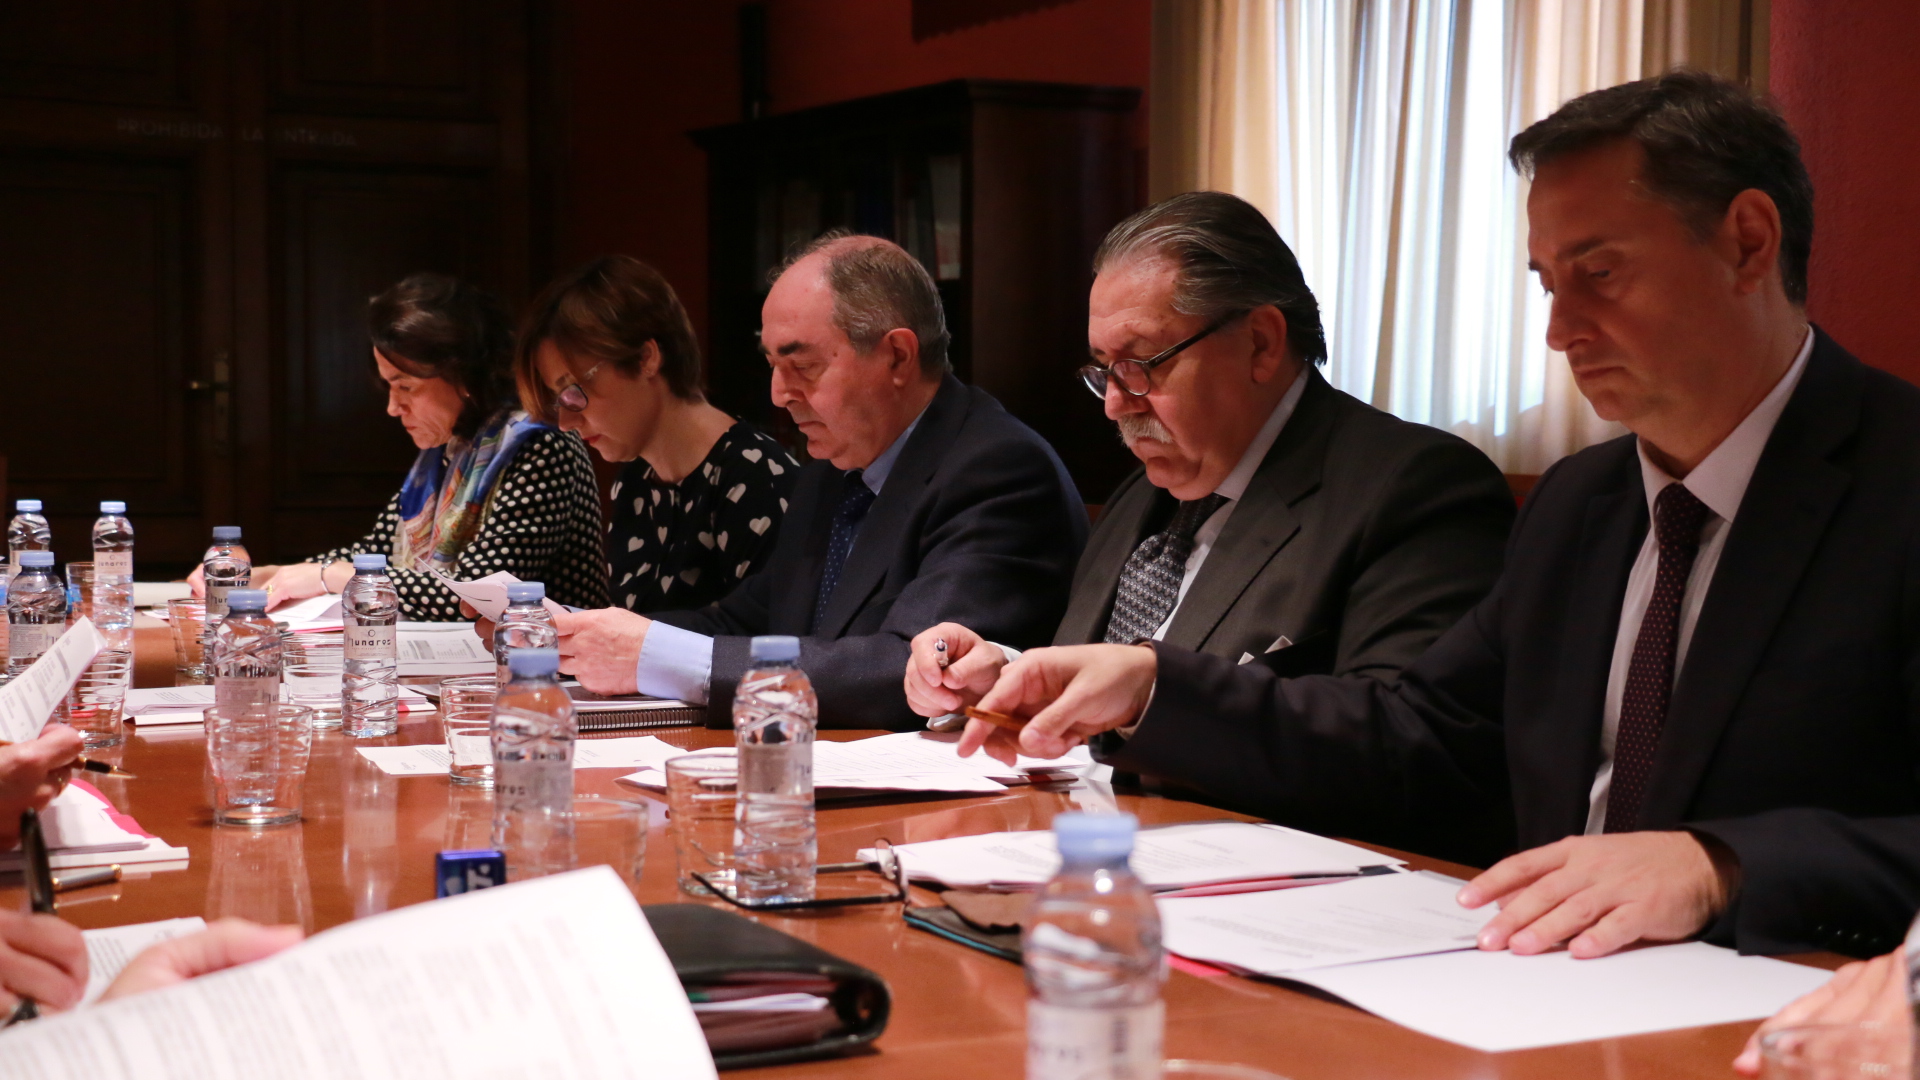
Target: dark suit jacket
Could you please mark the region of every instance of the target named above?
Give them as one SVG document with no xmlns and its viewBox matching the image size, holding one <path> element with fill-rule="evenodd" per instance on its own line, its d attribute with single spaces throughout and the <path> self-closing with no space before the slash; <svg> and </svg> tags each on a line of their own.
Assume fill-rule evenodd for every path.
<svg viewBox="0 0 1920 1080">
<path fill-rule="evenodd" d="M 1823 334 L 1763 453 L 1729 534 L 1676 683 L 1642 810 L 1647 829 L 1689 828 L 1721 839 L 1739 858 L 1745 884 L 1708 938 L 1756 953 L 1825 948 L 1865 955 L 1891 949 L 1920 905 L 1920 418 L 1920 389 L 1860 363 Z M 1504 574 L 1491 595 L 1404 672 L 1401 684 L 1323 677 L 1286 680 L 1164 647 L 1155 701 L 1120 759 L 1209 788 L 1264 796 L 1276 812 L 1296 811 L 1356 832 L 1478 862 L 1583 832 L 1599 751 L 1603 701 L 1627 578 L 1649 523 L 1634 440 L 1623 437 L 1559 462 L 1535 488 L 1519 518 Z"/>
<path fill-rule="evenodd" d="M 715 637 L 708 723 L 715 727 L 731 727 L 731 697 L 749 662 L 750 637 L 769 634 L 803 636 L 801 664 L 815 687 L 823 726 L 909 730 L 925 725 L 906 705 L 902 681 L 912 636 L 941 621 L 954 620 L 1008 644 L 1042 645 L 1065 608 L 1069 575 L 1087 537 L 1086 513 L 1075 486 L 1051 447 L 983 391 L 947 376 L 912 433 L 860 527 L 821 625 L 809 630 L 844 472 L 821 460 L 802 468 L 772 558 L 725 598 L 702 609 L 655 615 L 660 621 Z"/>
<path fill-rule="evenodd" d="M 1362 674 L 1390 680 L 1487 594 L 1499 574 L 1515 506 L 1502 474 L 1479 450 L 1451 435 L 1383 413 L 1336 389 L 1310 366 L 1301 377 L 1309 379 L 1289 419 L 1259 466 L 1167 628 L 1165 643 L 1238 661 L 1247 654 L 1283 675 Z M 1165 526 L 1175 500 L 1148 483 L 1143 469 L 1122 482 L 1095 528 L 1075 577 L 1067 613 L 1052 641 L 1059 646 L 1103 641 L 1124 564 L 1142 539 Z M 1284 635 L 1292 645 L 1267 651 Z"/>
</svg>

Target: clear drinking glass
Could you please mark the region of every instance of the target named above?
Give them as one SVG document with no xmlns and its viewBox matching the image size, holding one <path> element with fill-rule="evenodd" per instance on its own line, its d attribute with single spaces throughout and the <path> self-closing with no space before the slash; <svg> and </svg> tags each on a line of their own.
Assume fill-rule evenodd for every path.
<svg viewBox="0 0 1920 1080">
<path fill-rule="evenodd" d="M 441 684 L 440 709 L 445 737 L 451 758 L 450 775 L 454 783 L 493 786 L 493 761 L 490 737 L 492 713 L 498 693 L 498 686 L 493 676 L 470 676 L 444 679 Z"/>
<path fill-rule="evenodd" d="M 70 595 L 68 619 L 72 623 L 82 617 L 93 619 L 94 565 L 91 561 L 66 563 L 66 582 L 78 597 Z"/>
<path fill-rule="evenodd" d="M 1859 1080 L 1864 1077 L 1907 1078 L 1913 1057 L 1912 1038 L 1905 1026 L 1867 1022 L 1850 1024 L 1819 1024 L 1782 1028 L 1761 1037 L 1762 1080 Z"/>
<path fill-rule="evenodd" d="M 702 753 L 677 757 L 665 762 L 671 831 L 675 845 L 678 885 L 683 892 L 695 896 L 709 895 L 711 891 L 694 878 L 695 874 L 730 878 L 733 870 L 733 847 L 738 778 L 737 758 L 731 754 Z"/>
<path fill-rule="evenodd" d="M 319 730 L 341 727 L 344 666 L 344 651 L 342 646 L 295 642 L 284 651 L 282 682 L 289 702 L 313 710 L 313 725 Z"/>
<path fill-rule="evenodd" d="M 596 795 L 575 795 L 572 809 L 576 868 L 604 865 L 611 866 L 631 891 L 637 892 L 644 862 L 649 816 L 648 806 L 640 801 Z"/>
<path fill-rule="evenodd" d="M 256 704 L 237 708 L 209 708 L 204 717 L 213 785 L 214 820 L 217 824 L 258 826 L 290 824 L 300 820 L 305 778 L 313 740 L 311 709 L 285 704 Z"/>
<path fill-rule="evenodd" d="M 215 829 L 204 913 L 209 920 L 230 917 L 241 918 L 268 925 L 297 924 L 310 934 L 314 929 L 313 893 L 304 850 L 304 829 Z"/>
<path fill-rule="evenodd" d="M 133 656 L 124 652 L 101 652 L 77 679 L 72 692 L 68 723 L 82 734 L 85 748 L 97 749 L 120 745 L 124 740 L 124 703 L 132 672 Z"/>
<path fill-rule="evenodd" d="M 174 644 L 176 663 L 176 685 L 205 685 L 209 680 L 204 661 L 205 601 L 198 599 L 186 598 L 169 600 L 167 606 L 169 622 Z"/>
</svg>

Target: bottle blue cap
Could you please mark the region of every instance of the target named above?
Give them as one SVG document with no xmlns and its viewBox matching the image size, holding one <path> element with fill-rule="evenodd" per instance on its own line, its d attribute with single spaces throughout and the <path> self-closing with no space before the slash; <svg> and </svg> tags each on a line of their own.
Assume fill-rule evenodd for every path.
<svg viewBox="0 0 1920 1080">
<path fill-rule="evenodd" d="M 100 502 L 100 510 L 102 514 L 120 515 L 126 513 L 126 503 L 123 501 L 113 501 L 109 500 Z"/>
<path fill-rule="evenodd" d="M 515 648 L 508 651 L 508 664 L 511 675 L 517 678 L 552 676 L 558 671 L 559 655 L 557 649 L 545 648 Z"/>
<path fill-rule="evenodd" d="M 212 530 L 212 536 L 214 540 L 219 541 L 224 540 L 229 541 L 241 539 L 242 531 L 239 526 L 215 526 Z"/>
<path fill-rule="evenodd" d="M 1134 815 L 1123 813 L 1100 813 L 1068 812 L 1054 816 L 1053 823 L 1056 844 L 1063 860 L 1073 862 L 1110 861 L 1131 855 L 1138 824 Z"/>
<path fill-rule="evenodd" d="M 545 588 L 543 582 L 514 582 L 506 585 L 506 594 L 509 601 L 514 603 L 539 602 L 545 598 Z"/>
<path fill-rule="evenodd" d="M 49 551 L 24 551 L 19 553 L 19 564 L 23 567 L 50 568 L 55 564 L 55 555 Z"/>
<path fill-rule="evenodd" d="M 42 501 L 38 499 L 20 499 L 16 501 L 16 511 L 26 513 L 39 513 L 42 509 Z"/>
<path fill-rule="evenodd" d="M 778 662 L 796 662 L 800 655 L 800 639 L 794 636 L 768 635 L 751 638 L 750 651 L 751 659 L 755 661 Z"/>
<path fill-rule="evenodd" d="M 263 589 L 231 589 L 227 595 L 227 603 L 230 611 L 264 611 L 267 603 L 267 592 Z"/>
<path fill-rule="evenodd" d="M 387 568 L 388 562 L 388 556 L 382 553 L 353 554 L 352 561 L 353 566 L 356 571 L 371 570 L 383 570 Z"/>
</svg>

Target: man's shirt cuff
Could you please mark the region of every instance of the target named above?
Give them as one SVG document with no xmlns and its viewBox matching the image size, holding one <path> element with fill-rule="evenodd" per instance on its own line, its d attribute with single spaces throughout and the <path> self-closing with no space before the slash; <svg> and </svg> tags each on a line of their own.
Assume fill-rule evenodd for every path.
<svg viewBox="0 0 1920 1080">
<path fill-rule="evenodd" d="M 708 702 L 713 658 L 714 641 L 711 637 L 652 620 L 636 664 L 636 688 L 640 694 L 704 705 Z"/>
</svg>

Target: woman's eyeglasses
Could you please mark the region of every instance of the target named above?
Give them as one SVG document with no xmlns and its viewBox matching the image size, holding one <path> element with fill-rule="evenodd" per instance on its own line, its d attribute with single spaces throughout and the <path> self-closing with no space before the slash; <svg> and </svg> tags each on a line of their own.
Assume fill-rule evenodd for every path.
<svg viewBox="0 0 1920 1080">
<path fill-rule="evenodd" d="M 1114 361 L 1111 365 L 1088 363 L 1078 370 L 1085 384 L 1095 396 L 1102 399 L 1106 397 L 1110 380 L 1117 383 L 1125 394 L 1136 397 L 1145 396 L 1151 388 L 1151 371 L 1220 329 L 1242 313 L 1234 312 L 1219 317 L 1197 333 L 1147 359 L 1123 359 Z"/>
<path fill-rule="evenodd" d="M 577 380 L 558 392 L 555 399 L 560 407 L 574 413 L 584 412 L 590 402 L 584 386 L 608 361 L 603 361 L 590 369 Z"/>
</svg>

